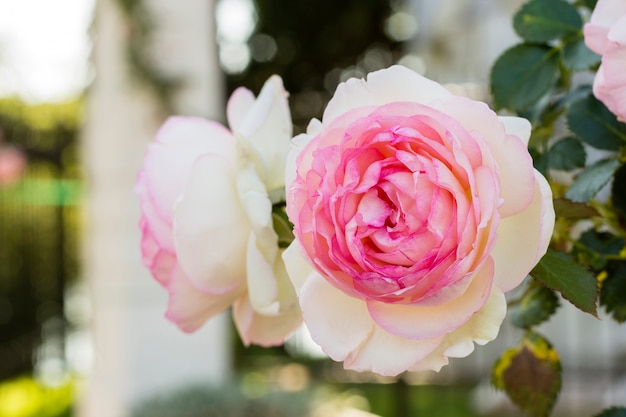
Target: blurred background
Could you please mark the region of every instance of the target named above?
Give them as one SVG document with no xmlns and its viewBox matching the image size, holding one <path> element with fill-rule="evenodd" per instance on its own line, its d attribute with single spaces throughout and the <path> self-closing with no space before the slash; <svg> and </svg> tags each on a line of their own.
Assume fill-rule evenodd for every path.
<svg viewBox="0 0 626 417">
<path fill-rule="evenodd" d="M 147 145 L 160 125 L 169 114 L 199 115 L 224 122 L 224 102 L 234 88 L 244 85 L 256 93 L 271 73 L 283 76 L 297 133 L 303 130 L 310 119 L 319 116 L 340 81 L 399 63 L 442 83 L 451 83 L 476 98 L 488 99 L 486 84 L 491 64 L 502 51 L 517 42 L 509 21 L 523 1 L 351 0 L 184 0 L 1 0 L 0 5 L 0 417 L 63 416 L 91 417 L 366 416 L 513 416 L 520 415 L 489 384 L 489 370 L 503 350 L 518 343 L 520 332 L 505 324 L 498 340 L 436 373 L 407 374 L 395 379 L 345 371 L 324 357 L 302 330 L 279 349 L 243 348 L 226 314 L 208 322 L 197 334 L 185 335 L 164 319 L 166 295 L 141 264 L 139 249 L 139 206 L 132 190 Z M 565 387 L 556 409 L 558 415 L 589 415 L 608 405 L 626 401 L 626 332 L 609 319 L 601 322 L 565 307 L 542 328 L 562 355 Z"/>
</svg>

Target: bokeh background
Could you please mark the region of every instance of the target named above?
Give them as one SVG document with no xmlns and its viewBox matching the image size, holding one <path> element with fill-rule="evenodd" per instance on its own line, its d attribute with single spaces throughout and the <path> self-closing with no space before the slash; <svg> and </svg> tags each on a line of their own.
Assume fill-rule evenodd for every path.
<svg viewBox="0 0 626 417">
<path fill-rule="evenodd" d="M 509 21 L 522 0 L 457 0 L 289 0 L 2 0 L 0 7 L 0 417 L 63 416 L 91 417 L 334 416 L 519 416 L 504 397 L 489 386 L 489 369 L 503 350 L 518 343 L 520 332 L 505 324 L 497 341 L 435 373 L 406 374 L 396 379 L 346 371 L 325 357 L 302 329 L 283 348 L 243 348 L 226 313 L 188 336 L 163 319 L 167 296 L 140 263 L 137 201 L 132 189 L 146 146 L 169 114 L 199 115 L 224 122 L 224 102 L 235 87 L 244 86 L 256 93 L 271 74 L 281 74 L 288 92 L 296 133 L 305 129 L 310 118 L 319 117 L 338 82 L 398 63 L 474 97 L 488 100 L 487 83 L 490 66 L 502 51 L 517 42 Z M 589 415 L 608 405 L 626 402 L 626 331 L 611 321 L 598 321 L 566 307 L 542 328 L 561 353 L 564 367 L 564 389 L 556 409 L 557 415 Z"/>
</svg>

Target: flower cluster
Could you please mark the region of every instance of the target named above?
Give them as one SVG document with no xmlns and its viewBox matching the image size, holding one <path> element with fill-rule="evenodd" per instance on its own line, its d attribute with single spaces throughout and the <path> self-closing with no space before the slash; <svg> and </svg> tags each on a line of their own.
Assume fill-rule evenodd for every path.
<svg viewBox="0 0 626 417">
<path fill-rule="evenodd" d="M 349 369 L 395 375 L 407 370 L 440 369 L 452 357 L 466 357 L 475 346 L 495 339 L 506 312 L 504 293 L 518 286 L 546 251 L 555 221 L 550 189 L 545 179 L 534 169 L 527 145 L 530 134 L 529 121 L 515 117 L 499 117 L 485 104 L 454 95 L 440 85 L 405 68 L 396 66 L 342 83 L 326 108 L 322 121 L 312 120 L 306 133 L 291 139 L 291 126 L 283 83 L 277 75 L 269 79 L 256 100 L 247 89 L 236 90 L 227 106 L 230 131 L 217 123 L 197 118 L 173 118 L 167 121 L 148 151 L 135 188 L 141 200 L 144 263 L 170 294 L 167 317 L 185 331 L 194 331 L 208 319 L 231 306 L 242 341 L 266 346 L 282 343 L 303 319 L 313 338 L 329 356 Z M 279 246 L 272 211 L 284 204 L 296 238 L 285 251 Z"/>
</svg>

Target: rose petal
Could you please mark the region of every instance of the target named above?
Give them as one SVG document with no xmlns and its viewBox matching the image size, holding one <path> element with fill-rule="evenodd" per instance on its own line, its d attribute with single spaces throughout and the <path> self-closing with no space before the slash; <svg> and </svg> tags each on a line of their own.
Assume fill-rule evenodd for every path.
<svg viewBox="0 0 626 417">
<path fill-rule="evenodd" d="M 505 292 L 517 287 L 545 253 L 549 244 L 555 220 L 553 208 L 552 195 L 549 184 L 542 175 L 535 171 L 535 192 L 530 206 L 523 212 L 505 219 L 501 219 L 498 229 L 498 234 L 501 238 L 497 240 L 494 248 L 491 253 L 495 263 L 495 285 Z"/>
<path fill-rule="evenodd" d="M 485 264 L 475 273 L 475 277 L 465 292 L 457 298 L 440 305 L 416 305 L 388 304 L 372 300 L 367 300 L 368 309 L 374 321 L 385 330 L 396 335 L 411 339 L 424 339 L 433 338 L 450 332 L 458 328 L 469 320 L 473 314 L 481 308 L 488 298 L 493 280 L 493 261 L 487 257 Z"/>
<path fill-rule="evenodd" d="M 245 121 L 236 132 L 241 135 L 258 156 L 262 172 L 260 172 L 268 191 L 284 187 L 285 165 L 286 157 L 289 150 L 292 133 L 292 124 L 287 99 L 288 94 L 284 89 L 281 78 L 275 75 L 268 79 L 254 104 L 246 116 Z"/>
<path fill-rule="evenodd" d="M 297 305 L 279 315 L 271 316 L 262 315 L 255 311 L 250 302 L 250 298 L 244 295 L 237 300 L 233 306 L 233 315 L 235 324 L 243 343 L 247 346 L 253 344 L 266 347 L 275 346 L 283 344 L 285 340 L 296 328 L 300 326 L 302 319 L 299 309 Z"/>
<path fill-rule="evenodd" d="M 207 155 L 198 159 L 194 165 L 186 190 L 176 208 L 174 231 L 179 262 L 190 279 L 199 289 L 210 294 L 220 294 L 228 292 L 240 285 L 246 278 L 246 249 L 250 231 L 247 218 L 241 207 L 235 185 L 234 168 L 230 162 L 221 157 L 211 155 Z"/>
<path fill-rule="evenodd" d="M 302 287 L 311 273 L 315 272 L 303 254 L 303 249 L 298 241 L 299 240 L 294 240 L 285 250 L 282 254 L 282 258 L 284 262 L 289 278 L 293 285 L 297 294 L 299 294 Z"/>
<path fill-rule="evenodd" d="M 444 336 L 422 340 L 412 340 L 393 335 L 376 326 L 374 331 L 358 350 L 354 352 L 345 359 L 344 364 L 345 369 L 360 371 L 371 371 L 384 376 L 395 376 L 407 370 L 423 359 L 438 347 Z"/>
<path fill-rule="evenodd" d="M 393 66 L 386 69 L 370 73 L 366 80 L 352 78 L 338 86 L 335 93 L 326 107 L 322 120 L 325 125 L 350 110 L 360 107 L 384 104 L 394 102 L 415 102 L 425 104 L 437 99 L 448 97 L 452 94 L 439 84 L 422 76 L 407 68 L 400 66 Z"/>
<path fill-rule="evenodd" d="M 190 175 L 194 160 L 200 156 L 207 153 L 228 157 L 235 152 L 235 141 L 230 132 L 223 125 L 197 117 L 171 117 L 164 124 L 157 133 L 156 142 L 149 146 L 145 159 L 142 177 L 145 182 L 146 192 L 150 197 L 157 212 L 162 219 L 171 224 L 175 203 L 180 196 Z"/>
<path fill-rule="evenodd" d="M 498 116 L 498 119 L 504 127 L 505 131 L 508 135 L 512 135 L 518 137 L 527 147 L 531 135 L 532 127 L 531 123 L 527 119 L 519 117 L 509 116 Z"/>
<path fill-rule="evenodd" d="M 532 160 L 525 143 L 529 137 L 520 138 L 506 133 L 505 128 L 514 128 L 512 121 L 505 121 L 506 125 L 500 124 L 497 116 L 486 104 L 477 102 L 461 97 L 453 97 L 447 100 L 435 103 L 435 107 L 456 119 L 470 132 L 476 132 L 488 143 L 488 150 L 483 151 L 492 154 L 496 161 L 501 184 L 501 195 L 503 203 L 500 209 L 501 216 L 505 217 L 518 213 L 525 209 L 531 201 L 534 188 L 534 180 Z M 525 122 L 517 121 L 518 127 L 514 130 L 526 135 L 528 129 L 521 127 Z"/>
<path fill-rule="evenodd" d="M 255 102 L 255 96 L 251 91 L 243 87 L 238 87 L 231 95 L 228 101 L 226 112 L 227 112 L 227 118 L 230 129 L 234 132 L 239 132 L 243 127 L 247 117 Z"/>
<path fill-rule="evenodd" d="M 430 370 L 439 371 L 441 367 L 448 364 L 448 357 L 465 357 L 474 351 L 474 343 L 483 345 L 497 337 L 500 327 L 506 315 L 506 300 L 503 293 L 499 289 L 494 288 L 484 306 L 464 325 L 450 334 L 446 335 L 444 339 L 437 349 L 410 369 L 412 371 L 419 371 Z"/>
<path fill-rule="evenodd" d="M 373 331 L 375 326 L 368 313 L 366 305 L 363 301 L 346 295 L 331 285 L 318 273 L 314 272 L 310 274 L 301 289 L 299 294 L 303 317 L 314 341 L 319 344 L 323 351 L 336 361 L 343 361 L 365 341 Z"/>
<path fill-rule="evenodd" d="M 172 272 L 173 275 L 168 286 L 169 296 L 166 318 L 174 323 L 182 330 L 189 333 L 195 331 L 200 327 L 209 319 L 219 314 L 224 311 L 243 293 L 245 287 L 241 286 L 227 294 L 216 296 L 212 295 L 208 295 L 200 291 L 190 282 L 178 265 Z"/>
</svg>

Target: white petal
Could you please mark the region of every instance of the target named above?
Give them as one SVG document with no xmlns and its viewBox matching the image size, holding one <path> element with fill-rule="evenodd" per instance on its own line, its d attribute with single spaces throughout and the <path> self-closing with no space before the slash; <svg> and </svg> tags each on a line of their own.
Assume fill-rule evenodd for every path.
<svg viewBox="0 0 626 417">
<path fill-rule="evenodd" d="M 285 184 L 287 188 L 293 183 L 296 178 L 297 174 L 297 160 L 298 156 L 312 137 L 307 134 L 300 134 L 292 139 L 290 149 L 287 156 L 285 167 Z"/>
<path fill-rule="evenodd" d="M 301 324 L 302 318 L 299 309 L 297 305 L 279 315 L 273 316 L 268 316 L 260 314 L 253 309 L 248 297 L 244 295 L 237 300 L 233 306 L 233 316 L 236 327 L 243 342 L 246 346 L 252 344 L 258 345 L 266 347 L 275 346 L 283 344 L 285 339 Z"/>
<path fill-rule="evenodd" d="M 526 210 L 516 215 L 501 220 L 498 229 L 498 238 L 494 248 L 491 253 L 495 263 L 495 286 L 506 292 L 518 286 L 545 253 L 549 244 L 554 226 L 555 217 L 550 186 L 542 175 L 535 171 L 535 190 L 532 202 Z"/>
<path fill-rule="evenodd" d="M 367 81 L 353 78 L 339 85 L 335 93 L 328 104 L 324 113 L 322 121 L 326 125 L 344 113 L 354 108 L 366 106 L 377 106 L 393 102 L 415 102 L 427 105 L 434 100 L 451 96 L 450 92 L 441 85 L 420 75 L 405 67 L 399 66 L 393 66 L 386 69 L 370 73 L 367 77 Z"/>
<path fill-rule="evenodd" d="M 274 276 L 273 263 L 268 262 L 256 245 L 256 236 L 252 233 L 248 242 L 247 257 L 247 279 L 250 302 L 253 309 L 258 312 L 264 314 L 277 314 L 279 310 L 278 293 L 278 286 Z"/>
<path fill-rule="evenodd" d="M 302 287 L 310 275 L 315 272 L 311 265 L 303 254 L 304 250 L 296 239 L 288 246 L 282 254 L 282 258 L 284 262 L 288 275 L 297 293 L 299 294 Z"/>
<path fill-rule="evenodd" d="M 272 190 L 276 188 L 282 188 L 284 184 L 285 161 L 290 145 L 290 140 L 292 136 L 292 124 L 287 99 L 288 94 L 284 89 L 281 78 L 273 75 L 265 84 L 253 106 L 248 113 L 245 122 L 236 133 L 242 136 L 249 147 L 254 150 L 262 167 L 262 176 L 268 190 Z"/>
<path fill-rule="evenodd" d="M 210 294 L 218 294 L 230 291 L 245 280 L 246 248 L 251 230 L 237 195 L 232 163 L 220 157 L 208 155 L 196 160 L 185 192 L 176 208 L 174 230 L 177 253 L 182 268 L 197 287 Z"/>
<path fill-rule="evenodd" d="M 183 191 L 195 159 L 204 154 L 209 153 L 226 156 L 234 153 L 235 147 L 235 140 L 231 133 L 223 126 L 217 123 L 196 117 L 171 117 L 163 125 L 157 133 L 156 142 L 150 145 L 146 155 L 144 169 L 142 173 L 145 188 L 155 208 L 163 220 L 171 223 L 175 204 Z"/>
<path fill-rule="evenodd" d="M 239 87 L 233 92 L 228 101 L 227 108 L 227 119 L 230 127 L 233 132 L 239 132 L 243 127 L 247 116 L 254 104 L 255 100 L 254 94 L 249 90 L 243 87 Z"/>
<path fill-rule="evenodd" d="M 359 371 L 371 371 L 384 376 L 395 376 L 411 368 L 418 362 L 426 357 L 438 347 L 443 337 L 434 338 L 422 340 L 412 340 L 393 335 L 376 326 L 375 330 L 359 349 L 349 356 L 344 362 L 344 368 Z"/>
<path fill-rule="evenodd" d="M 367 304 L 372 317 L 379 326 L 391 333 L 410 339 L 426 339 L 436 337 L 450 332 L 458 328 L 468 321 L 476 311 L 483 307 L 489 295 L 493 280 L 493 261 L 488 257 L 485 264 L 476 272 L 472 282 L 464 293 L 457 298 L 440 305 L 411 305 L 389 304 L 368 300 Z"/>
<path fill-rule="evenodd" d="M 518 137 L 527 147 L 531 135 L 532 125 L 527 119 L 519 117 L 509 116 L 498 116 L 499 120 L 503 125 L 507 134 L 513 135 Z"/>
<path fill-rule="evenodd" d="M 342 361 L 347 358 L 368 338 L 373 331 L 375 326 L 369 315 L 365 302 L 348 296 L 332 286 L 318 273 L 311 273 L 301 289 L 300 294 L 300 304 L 305 322 L 313 340 L 321 347 L 323 351 L 336 361 Z"/>
</svg>

